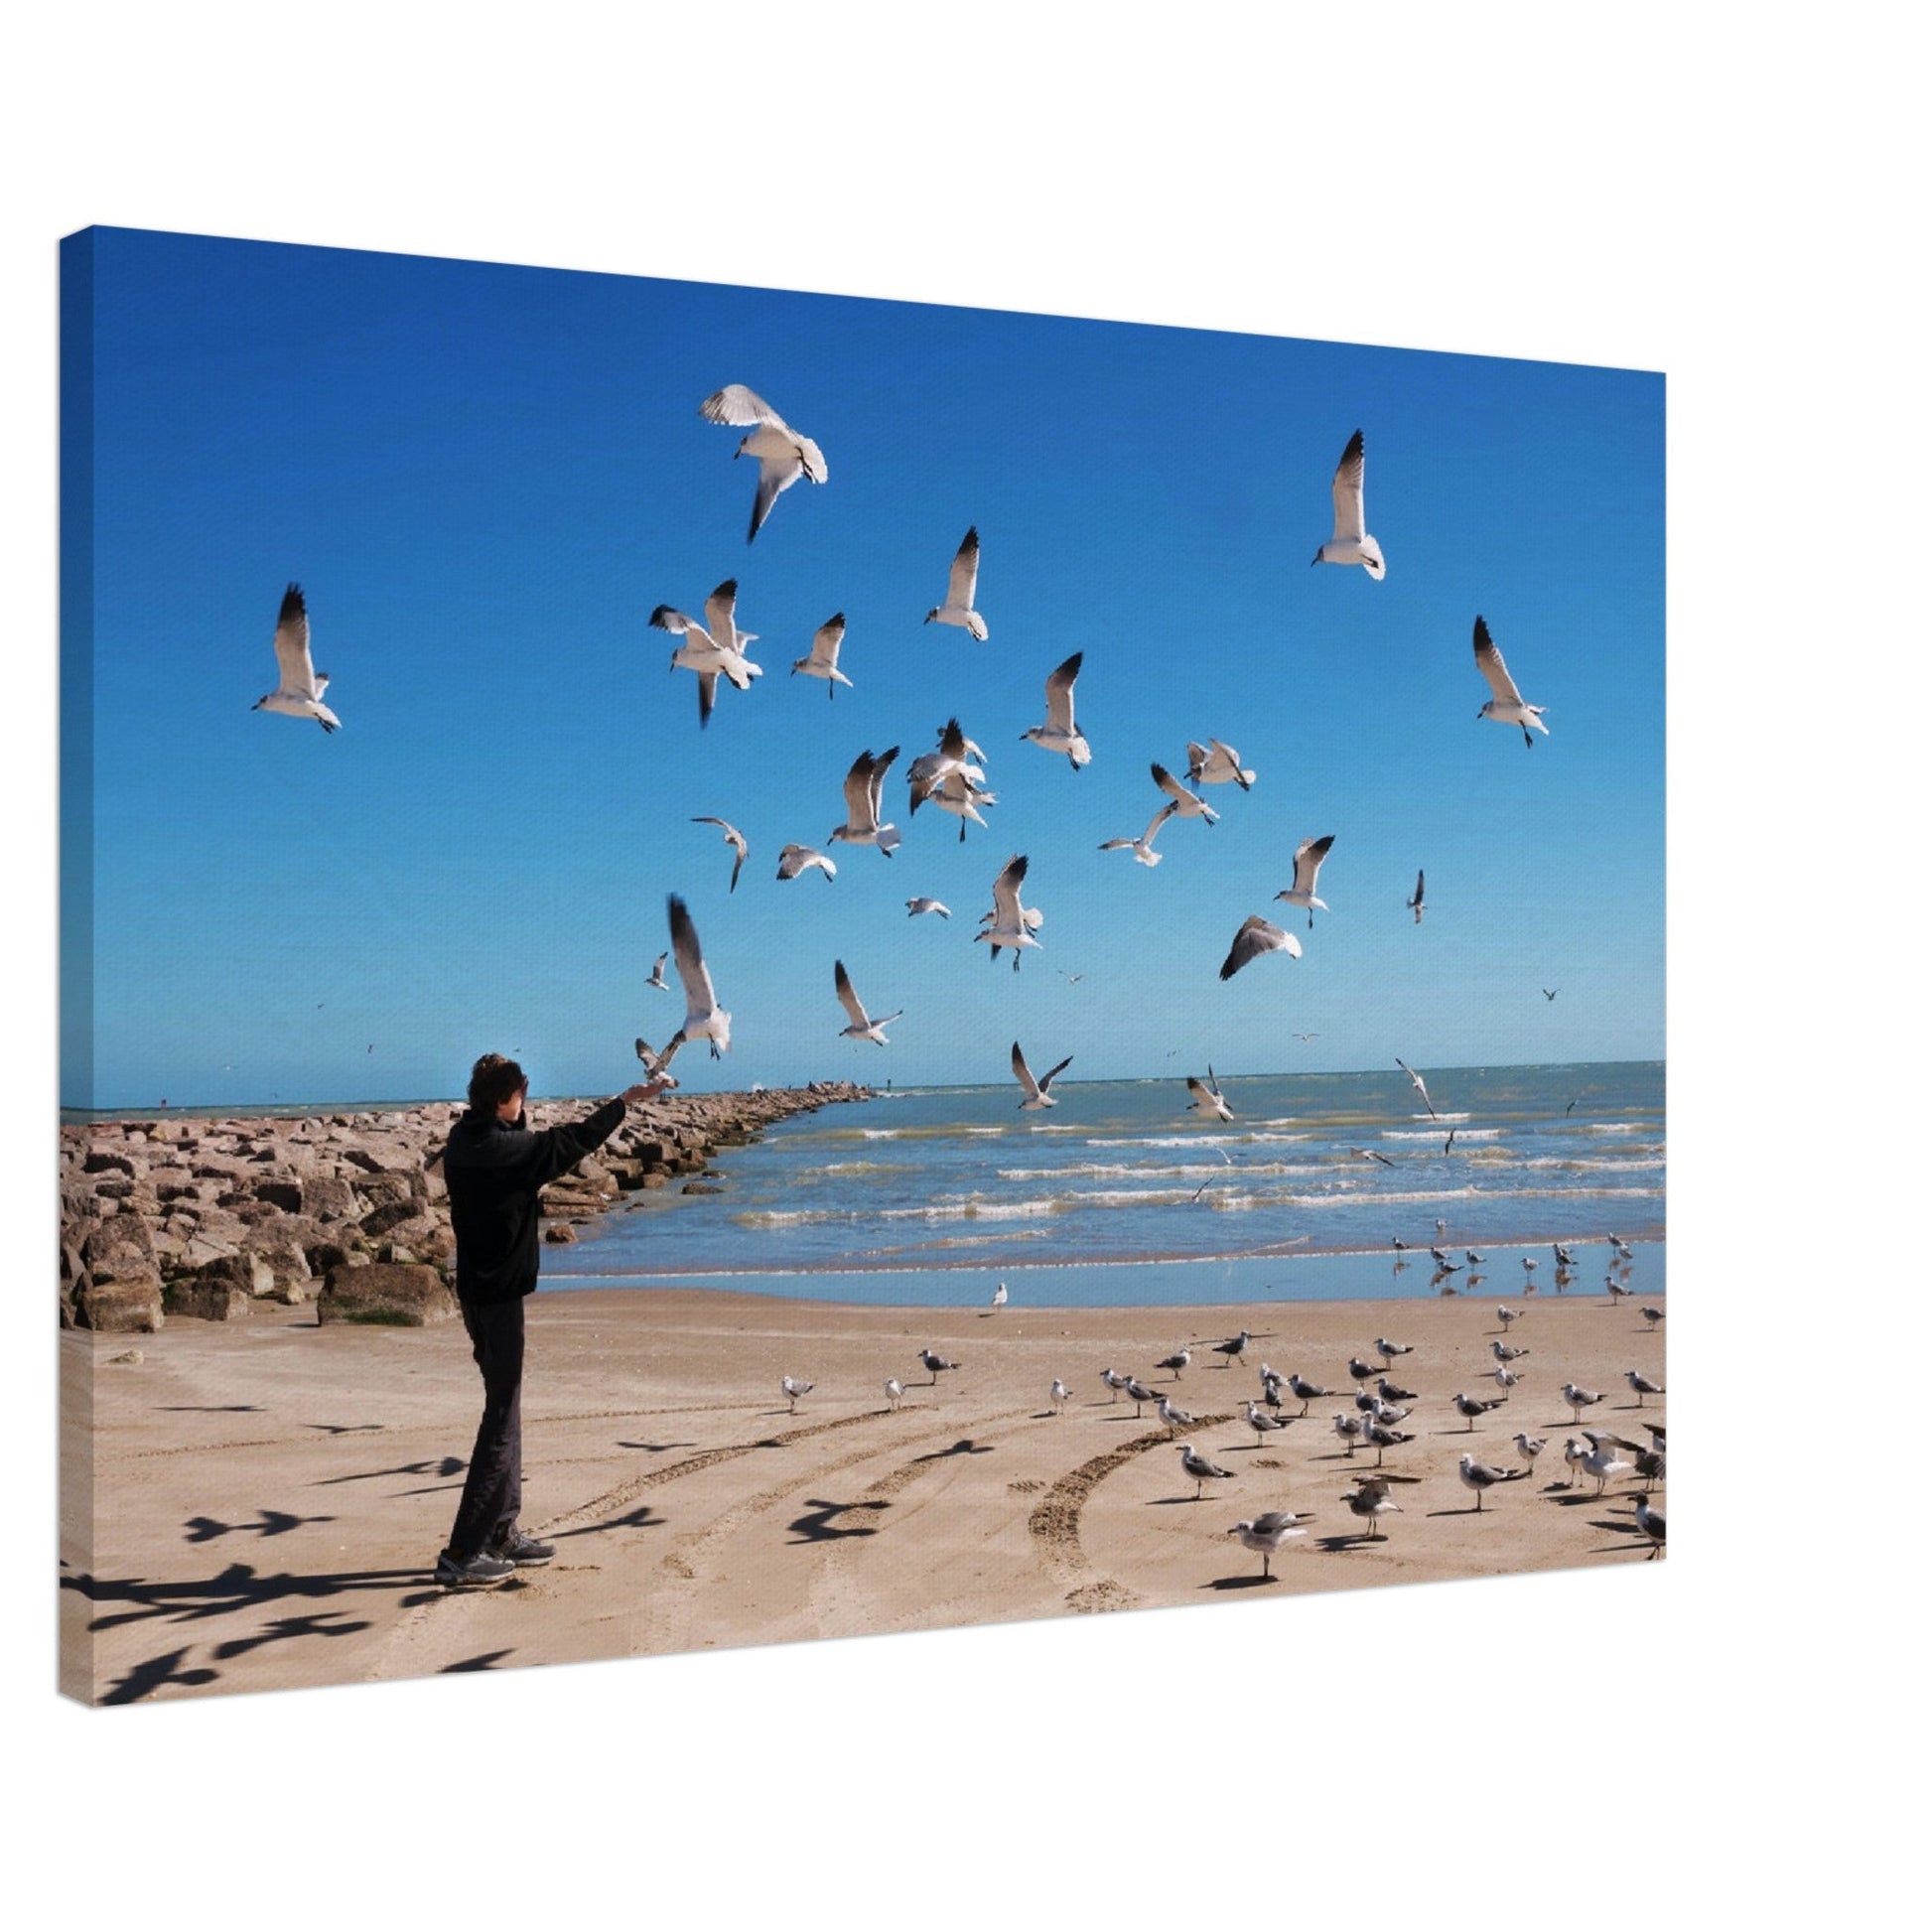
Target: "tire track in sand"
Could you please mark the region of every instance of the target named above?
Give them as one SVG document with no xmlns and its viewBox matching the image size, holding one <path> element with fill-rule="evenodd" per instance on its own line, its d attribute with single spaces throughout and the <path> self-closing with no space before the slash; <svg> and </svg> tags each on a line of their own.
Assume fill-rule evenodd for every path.
<svg viewBox="0 0 1932 1932">
<path fill-rule="evenodd" d="M 1030 1514 L 1028 1526 L 1043 1565 L 1062 1582 L 1071 1585 L 1063 1598 L 1076 1611 L 1095 1612 L 1130 1607 L 1139 1600 L 1136 1593 L 1114 1579 L 1099 1577 L 1091 1570 L 1080 1542 L 1080 1514 L 1096 1486 L 1110 1474 L 1153 1449 L 1166 1448 L 1184 1437 L 1231 1423 L 1232 1415 L 1209 1415 L 1173 1434 L 1149 1432 L 1077 1466 L 1057 1479 Z"/>
</svg>

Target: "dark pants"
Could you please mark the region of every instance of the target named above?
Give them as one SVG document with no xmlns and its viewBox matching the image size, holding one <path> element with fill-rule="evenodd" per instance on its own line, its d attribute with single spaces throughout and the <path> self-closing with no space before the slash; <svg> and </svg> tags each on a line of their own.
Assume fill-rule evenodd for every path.
<svg viewBox="0 0 1932 1932">
<path fill-rule="evenodd" d="M 520 1391 L 524 1351 L 524 1308 L 521 1296 L 499 1303 L 478 1305 L 460 1298 L 461 1310 L 484 1386 L 484 1406 L 449 1547 L 459 1561 L 468 1561 L 516 1522 L 521 1496 Z"/>
</svg>

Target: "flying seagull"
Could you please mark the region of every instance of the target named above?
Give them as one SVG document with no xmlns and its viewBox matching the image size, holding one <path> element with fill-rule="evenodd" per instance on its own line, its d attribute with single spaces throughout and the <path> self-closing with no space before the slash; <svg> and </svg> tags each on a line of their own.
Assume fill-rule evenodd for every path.
<svg viewBox="0 0 1932 1932">
<path fill-rule="evenodd" d="M 657 956 L 645 986 L 659 990 L 670 990 L 664 976 L 665 966 L 670 954 L 666 951 Z"/>
<path fill-rule="evenodd" d="M 1389 1158 L 1373 1150 L 1359 1147 L 1351 1147 L 1350 1154 L 1376 1162 L 1392 1169 L 1396 1164 Z"/>
<path fill-rule="evenodd" d="M 1204 1085 L 1196 1076 L 1187 1076 L 1186 1087 L 1192 1098 L 1190 1105 L 1192 1110 L 1220 1121 L 1232 1121 L 1234 1117 L 1217 1085 L 1210 1062 L 1207 1081 Z"/>
<path fill-rule="evenodd" d="M 761 668 L 749 660 L 744 649 L 757 635 L 738 630 L 735 620 L 736 579 L 720 584 L 706 601 L 704 623 L 667 605 L 658 605 L 649 616 L 649 624 L 682 637 L 668 668 L 690 668 L 698 677 L 701 728 L 707 724 L 715 704 L 718 678 L 723 674 L 737 690 L 748 690 L 752 677 L 761 675 Z"/>
<path fill-rule="evenodd" d="M 1118 838 L 1101 843 L 1099 850 L 1131 849 L 1137 862 L 1150 868 L 1160 864 L 1164 855 L 1154 849 L 1153 842 L 1160 829 L 1179 808 L 1171 800 L 1159 809 L 1141 836 L 1132 839 Z"/>
<path fill-rule="evenodd" d="M 1432 1119 L 1438 1118 L 1423 1080 L 1398 1057 L 1395 1062 L 1400 1070 L 1404 1071 L 1421 1097 Z"/>
<path fill-rule="evenodd" d="M 644 1067 L 648 1079 L 661 1082 L 668 1089 L 676 1089 L 679 1083 L 668 1071 L 670 1060 L 676 1049 L 677 1042 L 675 1037 L 661 1054 L 653 1050 L 641 1036 L 634 1040 L 635 1054 Z"/>
<path fill-rule="evenodd" d="M 915 916 L 926 913 L 934 913 L 948 920 L 951 916 L 949 908 L 936 898 L 921 897 L 916 897 L 905 900 L 908 910 L 908 916 Z"/>
<path fill-rule="evenodd" d="M 1557 996 L 1559 989 L 1542 989 L 1546 1001 L 1553 1002 Z"/>
<path fill-rule="evenodd" d="M 900 839 L 896 825 L 881 823 L 881 794 L 886 773 L 897 756 L 898 746 L 895 746 L 875 759 L 869 750 L 862 752 L 849 769 L 843 784 L 847 820 L 829 833 L 829 842 L 873 843 L 889 858 Z"/>
<path fill-rule="evenodd" d="M 710 1042 L 711 1057 L 717 1058 L 730 1048 L 731 1015 L 719 1005 L 701 953 L 699 936 L 683 899 L 672 894 L 667 899 L 673 957 L 686 996 L 687 1012 L 683 1025 L 666 1047 L 664 1065 L 683 1041 L 704 1037 Z"/>
<path fill-rule="evenodd" d="M 721 828 L 724 840 L 736 853 L 729 891 L 734 892 L 738 881 L 739 873 L 748 855 L 748 843 L 742 834 L 728 822 L 716 816 L 693 817 L 692 822 L 712 824 Z"/>
<path fill-rule="evenodd" d="M 699 406 L 702 417 L 715 424 L 751 428 L 753 432 L 742 440 L 734 457 L 753 455 L 759 464 L 759 481 L 748 533 L 748 544 L 755 538 L 779 494 L 802 477 L 819 485 L 827 482 L 827 463 L 815 442 L 791 430 L 779 415 L 745 385 L 734 383 L 707 397 Z"/>
<path fill-rule="evenodd" d="M 1424 897 L 1424 872 L 1419 870 L 1414 896 L 1406 902 L 1414 915 L 1414 922 L 1420 925 L 1426 907 Z"/>
<path fill-rule="evenodd" d="M 815 630 L 809 654 L 793 661 L 791 669 L 794 676 L 801 673 L 825 680 L 829 699 L 833 697 L 835 684 L 843 684 L 852 689 L 852 681 L 838 667 L 838 656 L 846 626 L 844 615 L 838 613 Z"/>
<path fill-rule="evenodd" d="M 1211 825 L 1217 821 L 1218 815 L 1157 760 L 1150 767 L 1155 781 L 1174 802 L 1179 815 L 1201 817 Z"/>
<path fill-rule="evenodd" d="M 870 1018 L 856 994 L 842 961 L 835 960 L 835 986 L 837 997 L 851 1020 L 840 1035 L 885 1045 L 891 1044 L 881 1030 L 901 1016 L 900 1011 L 875 1020 Z"/>
<path fill-rule="evenodd" d="M 1225 1534 L 1238 1536 L 1245 1548 L 1262 1555 L 1264 1560 L 1264 1580 L 1271 1575 L 1271 1559 L 1289 1539 L 1306 1535 L 1306 1531 L 1297 1526 L 1297 1514 L 1292 1511 L 1276 1511 L 1236 1523 Z"/>
<path fill-rule="evenodd" d="M 836 876 L 837 866 L 830 858 L 809 847 L 794 843 L 789 843 L 781 848 L 776 878 L 782 882 L 798 878 L 805 870 L 818 869 L 830 880 Z"/>
<path fill-rule="evenodd" d="M 994 909 L 982 921 L 982 929 L 974 935 L 976 942 L 988 942 L 995 961 L 1002 947 L 1012 948 L 1015 953 L 1015 970 L 1018 971 L 1021 949 L 1040 944 L 1032 936 L 1042 920 L 1036 909 L 1023 908 L 1020 899 L 1020 889 L 1027 875 L 1028 861 L 1027 855 L 1014 855 L 1002 870 L 994 885 Z"/>
<path fill-rule="evenodd" d="M 1533 748 L 1530 728 L 1549 736 L 1541 720 L 1543 708 L 1527 704 L 1511 677 L 1482 618 L 1477 616 L 1474 625 L 1474 653 L 1477 666 L 1494 695 L 1477 713 L 1478 719 L 1487 718 L 1495 722 L 1518 725 L 1522 729 L 1526 748 Z"/>
<path fill-rule="evenodd" d="M 320 701 L 330 681 L 328 673 L 316 673 L 311 655 L 309 626 L 304 597 L 299 585 L 291 582 L 286 589 L 279 612 L 273 641 L 279 672 L 277 688 L 257 701 L 252 709 L 316 720 L 328 734 L 340 729 L 340 719 Z"/>
<path fill-rule="evenodd" d="M 1373 579 L 1381 581 L 1387 573 L 1378 542 L 1364 529 L 1363 483 L 1365 462 L 1363 433 L 1357 428 L 1345 448 L 1330 485 L 1334 512 L 1333 537 L 1321 545 L 1311 563 L 1361 564 Z"/>
<path fill-rule="evenodd" d="M 1077 650 L 1056 667 L 1048 677 L 1045 684 L 1046 722 L 1024 733 L 1022 742 L 1031 742 L 1050 752 L 1064 753 L 1075 770 L 1092 759 L 1087 742 L 1077 729 L 1074 719 L 1074 687 L 1084 654 Z"/>
<path fill-rule="evenodd" d="M 1244 790 L 1250 789 L 1257 778 L 1255 770 L 1241 766 L 1238 754 L 1231 746 L 1211 737 L 1207 749 L 1190 741 L 1186 747 L 1189 762 L 1187 775 L 1189 783 L 1200 784 L 1235 782 Z"/>
<path fill-rule="evenodd" d="M 1225 982 L 1252 960 L 1272 951 L 1284 951 L 1293 957 L 1300 957 L 1302 950 L 1299 940 L 1292 934 L 1257 914 L 1250 916 L 1238 930 L 1218 975 Z"/>
<path fill-rule="evenodd" d="M 975 639 L 984 641 L 989 634 L 986 621 L 974 608 L 980 547 L 975 525 L 965 535 L 950 568 L 946 601 L 928 612 L 924 621 L 940 621 L 965 627 Z"/>
<path fill-rule="evenodd" d="M 1026 1096 L 1021 1104 L 1022 1111 L 1037 1111 L 1057 1104 L 1048 1092 L 1051 1082 L 1070 1063 L 1071 1055 L 1063 1059 L 1036 1080 L 1028 1065 L 1018 1040 L 1013 1043 L 1011 1056 L 1013 1070 Z"/>
<path fill-rule="evenodd" d="M 1327 910 L 1326 903 L 1314 895 L 1318 870 L 1333 842 L 1333 834 L 1316 839 L 1312 838 L 1303 841 L 1294 854 L 1294 883 L 1292 887 L 1277 894 L 1275 897 L 1309 909 L 1309 927 L 1312 927 L 1312 911 L 1316 908 Z"/>
</svg>

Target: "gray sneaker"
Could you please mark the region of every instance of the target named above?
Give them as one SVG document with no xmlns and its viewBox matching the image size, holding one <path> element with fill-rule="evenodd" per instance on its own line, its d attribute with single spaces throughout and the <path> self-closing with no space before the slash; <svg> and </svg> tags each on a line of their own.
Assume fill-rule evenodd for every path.
<svg viewBox="0 0 1932 1932">
<path fill-rule="evenodd" d="M 509 1561 L 484 1550 L 468 1559 L 459 1559 L 447 1548 L 439 1557 L 433 1580 L 446 1587 L 486 1586 L 500 1584 L 514 1575 L 514 1565 Z"/>
<path fill-rule="evenodd" d="M 487 1554 L 507 1561 L 517 1567 L 537 1567 L 551 1563 L 556 1553 L 554 1545 L 540 1541 L 513 1525 L 509 1530 L 492 1539 L 487 1548 Z"/>
</svg>

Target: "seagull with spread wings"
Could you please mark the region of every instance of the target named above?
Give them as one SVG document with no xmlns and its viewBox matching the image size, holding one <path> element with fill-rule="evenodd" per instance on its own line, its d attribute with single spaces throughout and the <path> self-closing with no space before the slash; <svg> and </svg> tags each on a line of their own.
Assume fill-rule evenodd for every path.
<svg viewBox="0 0 1932 1932">
<path fill-rule="evenodd" d="M 1294 885 L 1276 895 L 1276 898 L 1309 909 L 1309 925 L 1311 930 L 1313 909 L 1328 909 L 1324 901 L 1314 895 L 1319 869 L 1334 841 L 1333 834 L 1321 837 L 1303 840 L 1294 853 Z"/>
<path fill-rule="evenodd" d="M 329 674 L 316 672 L 311 655 L 309 623 L 303 592 L 297 583 L 289 583 L 280 607 L 273 642 L 279 670 L 278 687 L 258 700 L 252 709 L 315 720 L 330 735 L 340 728 L 340 719 L 321 701 L 330 681 Z"/>
<path fill-rule="evenodd" d="M 1013 1043 L 1011 1057 L 1013 1070 L 1026 1096 L 1021 1104 L 1022 1111 L 1037 1111 L 1057 1104 L 1047 1091 L 1052 1082 L 1070 1062 L 1070 1054 L 1036 1079 L 1029 1067 L 1018 1040 Z"/>
<path fill-rule="evenodd" d="M 964 627 L 975 639 L 984 641 L 989 635 L 986 620 L 974 609 L 981 543 L 975 526 L 970 527 L 961 543 L 950 568 L 946 601 L 927 612 L 925 622 L 938 621 Z"/>
<path fill-rule="evenodd" d="M 1283 951 L 1294 957 L 1301 957 L 1302 947 L 1296 936 L 1257 914 L 1250 916 L 1238 930 L 1218 975 L 1224 981 L 1229 980 L 1250 961 L 1272 951 Z"/>
<path fill-rule="evenodd" d="M 881 1030 L 901 1016 L 901 1011 L 876 1019 L 870 1018 L 858 997 L 842 961 L 835 961 L 835 991 L 851 1022 L 842 1032 L 841 1036 L 870 1041 L 884 1046 L 891 1044 Z"/>
<path fill-rule="evenodd" d="M 803 872 L 814 869 L 820 870 L 829 881 L 836 877 L 837 866 L 830 858 L 814 849 L 795 843 L 787 843 L 780 851 L 777 878 L 781 882 L 797 879 Z"/>
<path fill-rule="evenodd" d="M 1432 1119 L 1439 1118 L 1432 1104 L 1424 1081 L 1398 1057 L 1395 1062 L 1400 1070 L 1406 1074 L 1422 1100 Z"/>
<path fill-rule="evenodd" d="M 691 822 L 712 824 L 721 828 L 724 841 L 736 852 L 729 890 L 735 892 L 740 871 L 748 855 L 748 843 L 744 836 L 730 823 L 718 816 L 694 816 Z"/>
<path fill-rule="evenodd" d="M 1218 739 L 1210 739 L 1207 749 L 1190 741 L 1186 747 L 1189 761 L 1188 782 L 1195 784 L 1235 782 L 1245 791 L 1255 783 L 1256 771 L 1241 766 L 1238 752 Z"/>
<path fill-rule="evenodd" d="M 704 399 L 699 406 L 702 417 L 715 424 L 748 428 L 753 432 L 742 440 L 734 458 L 752 455 L 759 464 L 759 478 L 747 540 L 754 540 L 779 494 L 803 477 L 818 485 L 827 482 L 828 472 L 824 456 L 813 440 L 791 430 L 776 412 L 744 384 L 731 384 Z"/>
<path fill-rule="evenodd" d="M 1475 662 L 1494 695 L 1479 711 L 1476 718 L 1507 724 L 1517 724 L 1522 730 L 1526 748 L 1534 749 L 1531 729 L 1549 736 L 1548 729 L 1542 722 L 1543 707 L 1527 704 L 1511 676 L 1481 615 L 1476 617 L 1473 635 Z"/>
<path fill-rule="evenodd" d="M 686 996 L 687 1012 L 684 1022 L 666 1048 L 661 1063 L 666 1066 L 680 1044 L 701 1037 L 709 1041 L 712 1058 L 719 1058 L 730 1046 L 731 1015 L 720 1006 L 701 952 L 698 933 L 683 899 L 672 894 L 667 899 L 674 962 Z"/>
<path fill-rule="evenodd" d="M 994 884 L 994 908 L 984 916 L 974 941 L 990 943 L 992 958 L 996 960 L 1002 947 L 1014 949 L 1017 972 L 1023 947 L 1038 947 L 1039 942 L 1032 936 L 1043 921 L 1037 908 L 1025 908 L 1020 902 L 1020 890 L 1027 874 L 1028 860 L 1027 855 L 1014 855 L 1001 873 Z"/>
<path fill-rule="evenodd" d="M 1154 849 L 1153 842 L 1160 829 L 1178 809 L 1171 800 L 1157 811 L 1142 835 L 1133 839 L 1116 838 L 1101 843 L 1099 850 L 1131 849 L 1137 863 L 1151 868 L 1160 864 L 1164 855 Z"/>
<path fill-rule="evenodd" d="M 1348 441 L 1332 480 L 1331 490 L 1334 518 L 1333 536 L 1319 547 L 1311 564 L 1326 562 L 1343 565 L 1360 564 L 1378 582 L 1386 576 L 1385 563 L 1377 540 L 1366 532 L 1363 497 L 1365 451 L 1363 434 L 1358 428 Z"/>
<path fill-rule="evenodd" d="M 1217 814 L 1159 762 L 1152 762 L 1151 771 L 1157 785 L 1173 799 L 1179 815 L 1202 818 L 1211 825 L 1218 820 Z"/>
<path fill-rule="evenodd" d="M 815 631 L 808 654 L 793 661 L 791 669 L 794 676 L 801 673 L 825 680 L 829 699 L 833 697 L 835 684 L 843 684 L 852 689 L 852 680 L 838 668 L 838 659 L 847 621 L 842 613 L 830 619 Z"/>
<path fill-rule="evenodd" d="M 1424 897 L 1424 872 L 1419 869 L 1414 896 L 1407 901 L 1407 905 L 1414 915 L 1414 923 L 1421 924 L 1426 906 Z"/>
<path fill-rule="evenodd" d="M 1192 1098 L 1189 1104 L 1191 1110 L 1223 1122 L 1233 1121 L 1234 1117 L 1218 1086 L 1210 1063 L 1205 1084 L 1195 1076 L 1186 1076 L 1186 1087 Z"/>
<path fill-rule="evenodd" d="M 650 974 L 645 983 L 646 987 L 666 991 L 670 990 L 664 976 L 665 968 L 669 955 L 668 951 L 658 954 Z"/>
<path fill-rule="evenodd" d="M 1024 733 L 1022 742 L 1031 742 L 1050 752 L 1064 753 L 1075 771 L 1092 759 L 1087 741 L 1076 728 L 1074 717 L 1074 687 L 1083 659 L 1083 652 L 1077 650 L 1056 667 L 1048 677 L 1045 684 L 1046 722 Z"/>
<path fill-rule="evenodd" d="M 744 651 L 757 634 L 739 631 L 735 622 L 736 579 L 720 584 L 706 601 L 704 623 L 667 605 L 658 605 L 647 620 L 653 626 L 679 635 L 682 639 L 671 660 L 669 669 L 685 668 L 697 673 L 701 727 L 707 724 L 715 704 L 718 678 L 723 674 L 737 690 L 748 690 L 752 678 L 762 674 L 761 668 L 749 660 Z"/>
<path fill-rule="evenodd" d="M 889 857 L 901 839 L 896 825 L 881 822 L 881 794 L 886 773 L 897 756 L 899 747 L 894 746 L 876 759 L 868 749 L 860 754 L 848 771 L 843 786 L 846 805 L 846 821 L 831 831 L 829 842 L 871 843 Z"/>
</svg>

